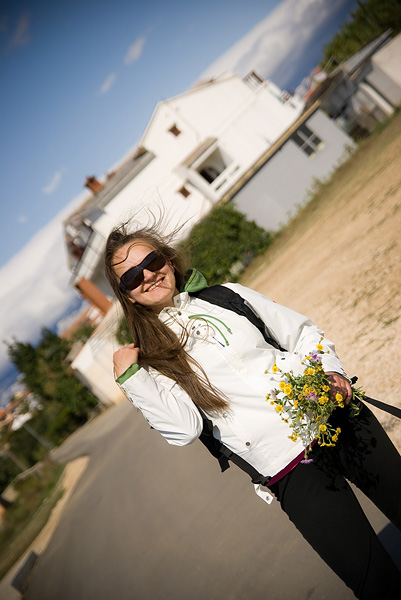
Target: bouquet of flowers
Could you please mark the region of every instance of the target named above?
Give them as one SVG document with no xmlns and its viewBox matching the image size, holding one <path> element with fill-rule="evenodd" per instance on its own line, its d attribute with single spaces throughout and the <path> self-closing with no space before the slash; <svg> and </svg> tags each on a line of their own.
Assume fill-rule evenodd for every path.
<svg viewBox="0 0 401 600">
<path fill-rule="evenodd" d="M 294 375 L 292 371 L 285 373 L 274 362 L 273 373 L 281 372 L 281 379 L 278 389 L 272 389 L 265 399 L 276 406 L 276 410 L 284 422 L 288 423 L 293 433 L 287 437 L 294 442 L 301 439 L 305 448 L 305 459 L 307 459 L 313 440 L 317 440 L 318 444 L 322 446 L 335 446 L 342 429 L 333 427 L 329 422 L 329 417 L 335 409 L 344 407 L 344 400 L 341 394 L 337 393 L 333 399 L 329 394 L 330 388 L 330 380 L 323 370 L 321 363 L 323 354 L 325 354 L 323 346 L 319 343 L 314 350 L 301 362 L 305 367 L 303 375 Z M 359 411 L 359 407 L 354 401 L 361 400 L 364 396 L 362 389 L 351 386 L 353 394 L 352 399 L 349 405 L 356 415 Z"/>
</svg>

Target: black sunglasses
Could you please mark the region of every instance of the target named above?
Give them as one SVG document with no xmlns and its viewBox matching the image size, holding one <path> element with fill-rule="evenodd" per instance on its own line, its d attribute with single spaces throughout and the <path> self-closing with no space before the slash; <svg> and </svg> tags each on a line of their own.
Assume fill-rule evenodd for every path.
<svg viewBox="0 0 401 600">
<path fill-rule="evenodd" d="M 153 251 L 145 257 L 141 263 L 127 270 L 121 277 L 119 286 L 121 291 L 132 290 L 138 287 L 144 280 L 143 270 L 145 269 L 154 272 L 164 267 L 166 263 L 166 258 L 156 251 Z"/>
</svg>

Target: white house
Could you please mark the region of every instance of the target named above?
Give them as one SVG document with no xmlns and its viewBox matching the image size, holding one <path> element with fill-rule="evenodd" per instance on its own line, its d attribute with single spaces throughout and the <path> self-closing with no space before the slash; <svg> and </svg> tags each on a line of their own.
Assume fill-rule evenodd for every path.
<svg viewBox="0 0 401 600">
<path fill-rule="evenodd" d="M 401 104 L 401 33 L 392 38 L 392 33 L 389 29 L 341 64 L 330 74 L 319 71 L 317 80 L 312 75 L 305 88 L 305 80 L 297 89 L 306 100 L 306 104 L 315 102 L 318 98 L 322 107 L 333 120 L 342 128 L 354 137 L 363 137 L 369 134 L 377 124 L 391 116 L 394 112 L 395 108 Z"/>
<path fill-rule="evenodd" d="M 64 223 L 68 262 L 72 274 L 70 285 L 105 314 L 111 306 L 112 294 L 103 274 L 103 254 L 106 238 L 114 225 L 133 216 L 139 222 L 147 218 L 145 208 L 162 207 L 170 229 L 183 224 L 182 236 L 217 203 L 229 201 L 233 196 L 239 209 L 268 230 L 275 230 L 288 219 L 302 201 L 315 178 L 325 178 L 344 157 L 345 150 L 353 141 L 314 105 L 305 112 L 303 100 L 281 90 L 270 81 L 263 81 L 253 72 L 243 79 L 228 73 L 214 80 L 200 84 L 186 92 L 157 105 L 135 153 L 101 181 L 94 177 L 88 178 L 86 184 L 93 193 Z M 97 388 L 110 389 L 110 382 L 101 380 L 101 371 L 112 381 L 111 351 L 107 367 L 104 356 L 105 341 L 97 343 L 103 335 L 99 328 L 71 365 L 78 375 L 96 393 Z M 106 321 L 113 321 L 108 313 Z"/>
</svg>

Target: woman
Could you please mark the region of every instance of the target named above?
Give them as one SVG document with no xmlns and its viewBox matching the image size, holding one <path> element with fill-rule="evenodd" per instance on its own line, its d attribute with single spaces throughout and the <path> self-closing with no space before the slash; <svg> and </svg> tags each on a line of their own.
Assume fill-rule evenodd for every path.
<svg viewBox="0 0 401 600">
<path fill-rule="evenodd" d="M 107 241 L 105 258 L 106 274 L 116 296 L 122 305 L 134 342 L 114 353 L 115 376 L 123 391 L 151 425 L 161 433 L 170 444 L 185 445 L 194 441 L 202 432 L 201 408 L 212 421 L 214 435 L 264 475 L 272 476 L 268 486 L 300 532 L 326 562 L 361 599 L 395 598 L 400 590 L 401 576 L 372 529 L 346 480 L 354 482 L 397 527 L 401 529 L 401 457 L 367 406 L 356 416 L 346 407 L 333 413 L 330 423 L 341 428 L 340 438 L 335 448 L 314 446 L 308 462 L 302 461 L 304 450 L 301 441 L 294 442 L 288 438 L 289 429 L 266 400 L 266 392 L 277 386 L 280 377 L 270 373 L 275 362 L 286 372 L 303 373 L 302 359 L 320 343 L 323 347 L 322 365 L 331 382 L 330 395 L 341 394 L 346 404 L 353 397 L 349 380 L 335 352 L 333 345 L 309 319 L 275 303 L 258 293 L 237 284 L 225 284 L 241 295 L 258 313 L 286 352 L 270 346 L 252 324 L 233 311 L 213 305 L 188 293 L 198 291 L 207 285 L 202 275 L 194 270 L 186 271 L 182 256 L 158 232 L 156 227 L 145 228 L 130 234 L 124 225 L 112 231 Z"/>
</svg>

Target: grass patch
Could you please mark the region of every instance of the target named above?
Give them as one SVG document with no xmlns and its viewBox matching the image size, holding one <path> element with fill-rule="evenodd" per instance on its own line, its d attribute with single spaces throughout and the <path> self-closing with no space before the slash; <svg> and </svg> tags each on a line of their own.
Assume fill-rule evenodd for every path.
<svg viewBox="0 0 401 600">
<path fill-rule="evenodd" d="M 27 549 L 43 528 L 47 521 L 53 508 L 61 497 L 63 493 L 60 481 L 65 465 L 54 464 L 49 461 L 45 461 L 40 471 L 26 478 L 15 482 L 14 486 L 18 494 L 16 501 L 6 510 L 3 521 L 0 527 L 0 580 L 4 576 Z"/>
</svg>

